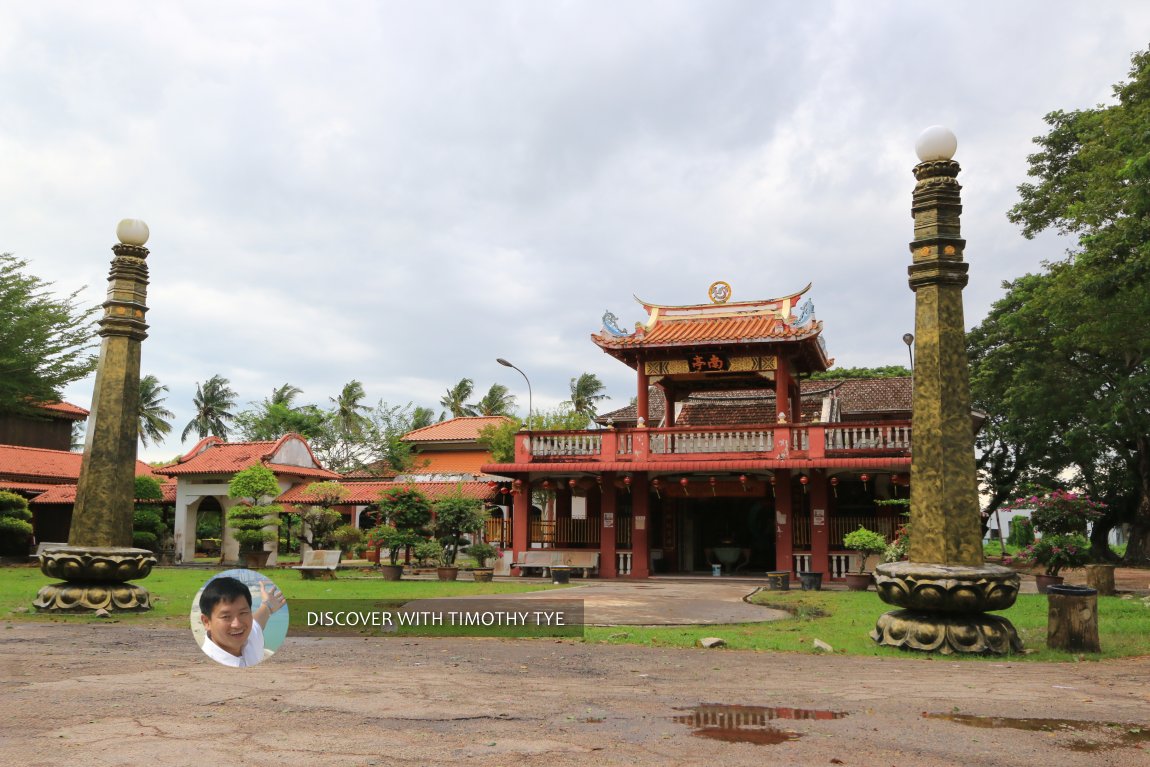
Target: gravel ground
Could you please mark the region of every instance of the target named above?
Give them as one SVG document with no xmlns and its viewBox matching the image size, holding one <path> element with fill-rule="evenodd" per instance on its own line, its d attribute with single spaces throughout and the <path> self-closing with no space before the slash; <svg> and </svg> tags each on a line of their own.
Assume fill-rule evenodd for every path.
<svg viewBox="0 0 1150 767">
<path fill-rule="evenodd" d="M 202 655 L 186 631 L 109 624 L 15 623 L 0 629 L 0 763 L 8 765 L 142 765 L 231 764 L 288 766 L 343 765 L 776 765 L 1150 765 L 1150 659 L 1064 664 L 888 659 L 591 645 L 571 640 L 289 638 L 276 657 L 248 671 L 219 667 Z M 748 727 L 700 730 L 690 722 L 748 722 Z"/>
</svg>

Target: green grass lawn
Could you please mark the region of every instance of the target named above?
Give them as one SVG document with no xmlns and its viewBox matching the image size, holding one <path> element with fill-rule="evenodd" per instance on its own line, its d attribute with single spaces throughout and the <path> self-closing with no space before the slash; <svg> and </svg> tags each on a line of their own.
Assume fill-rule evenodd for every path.
<svg viewBox="0 0 1150 767">
<path fill-rule="evenodd" d="M 721 636 L 731 649 L 812 653 L 816 637 L 832 646 L 836 653 L 868 656 L 923 657 L 874 645 L 868 636 L 878 616 L 890 609 L 873 592 L 818 591 L 759 591 L 751 601 L 787 611 L 793 617 L 768 623 L 699 626 L 586 628 L 586 642 L 676 647 L 692 647 L 701 637 Z M 289 599 L 364 599 L 405 601 L 415 599 L 523 592 L 554 588 L 550 584 L 497 582 L 482 584 L 463 579 L 453 582 L 407 580 L 386 582 L 370 571 L 344 570 L 335 581 L 305 581 L 293 570 L 266 571 Z M 142 584 L 148 588 L 156 602 L 152 612 L 140 614 L 118 614 L 114 619 L 126 623 L 167 627 L 186 627 L 193 595 L 215 571 L 204 569 L 158 568 Z M 1140 599 L 1099 597 L 1099 620 L 1102 654 L 1089 658 L 1118 658 L 1150 654 L 1150 607 Z M 10 621 L 99 621 L 91 616 L 54 616 L 26 612 L 39 587 L 51 581 L 33 567 L 0 568 L 0 618 Z M 1030 653 L 1015 657 L 1020 660 L 1076 661 L 1076 655 L 1048 650 L 1045 646 L 1047 611 L 1046 598 L 1038 595 L 1020 595 L 1012 609 L 1000 613 L 1012 621 Z"/>
<path fill-rule="evenodd" d="M 894 608 L 883 603 L 874 592 L 815 591 L 760 591 L 751 598 L 751 602 L 788 611 L 793 618 L 768 623 L 715 626 L 647 628 L 643 627 L 587 628 L 585 637 L 591 641 L 691 648 L 702 637 L 722 637 L 730 648 L 766 651 L 814 653 L 813 641 L 817 638 L 833 647 L 836 653 L 865 656 L 920 657 L 925 655 L 875 645 L 868 635 L 879 615 Z M 1150 654 L 1150 608 L 1139 599 L 1125 600 L 1118 597 L 1099 597 L 1099 634 L 1103 652 L 1089 658 L 1113 658 Z M 1078 659 L 1078 655 L 1046 649 L 1047 600 L 1044 596 L 1023 594 L 1010 610 L 999 612 L 1014 624 L 1029 653 L 1013 657 L 1020 660 L 1069 661 Z M 978 659 L 974 656 L 960 656 L 966 659 Z"/>
<path fill-rule="evenodd" d="M 415 599 L 526 592 L 560 587 L 536 583 L 523 584 L 502 582 L 474 583 L 466 573 L 454 582 L 407 580 L 388 582 L 369 571 L 341 570 L 336 580 L 303 580 L 299 573 L 292 570 L 269 569 L 263 572 L 279 587 L 289 601 L 293 599 L 363 599 L 404 601 Z M 153 610 L 147 613 L 119 613 L 115 619 L 123 622 L 169 627 L 186 626 L 194 596 L 207 580 L 220 571 L 207 569 L 155 568 L 149 577 L 136 583 L 147 588 L 153 597 Z M 55 581 L 46 577 L 35 567 L 0 567 L 0 618 L 45 621 L 101 621 L 93 616 L 54 616 L 32 612 L 31 603 L 40 587 Z M 15 612 L 24 607 L 30 612 Z"/>
</svg>

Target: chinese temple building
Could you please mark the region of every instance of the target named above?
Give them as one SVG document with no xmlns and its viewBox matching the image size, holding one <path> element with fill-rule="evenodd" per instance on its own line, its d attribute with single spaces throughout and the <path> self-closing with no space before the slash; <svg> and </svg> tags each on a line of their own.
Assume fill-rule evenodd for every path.
<svg viewBox="0 0 1150 767">
<path fill-rule="evenodd" d="M 843 536 L 861 525 L 892 538 L 906 507 L 889 501 L 908 498 L 911 438 L 910 379 L 807 380 L 832 366 L 807 288 L 778 298 L 733 303 L 728 283 L 712 284 L 709 304 L 666 306 L 640 301 L 648 317 L 627 333 L 608 312 L 602 330 L 591 337 L 597 346 L 636 372 L 635 404 L 599 418 L 601 430 L 566 432 L 521 432 L 516 439 L 514 463 L 483 465 L 483 472 L 510 478 L 499 490 L 506 507 L 499 537 L 516 563 L 535 550 L 597 552 L 599 576 L 644 578 L 654 573 L 731 572 L 821 572 L 830 580 L 859 567 L 842 543 Z"/>
</svg>

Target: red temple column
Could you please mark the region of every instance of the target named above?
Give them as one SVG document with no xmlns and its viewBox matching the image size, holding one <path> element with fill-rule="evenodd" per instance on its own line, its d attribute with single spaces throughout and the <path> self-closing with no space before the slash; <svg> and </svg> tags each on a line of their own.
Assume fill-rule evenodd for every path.
<svg viewBox="0 0 1150 767">
<path fill-rule="evenodd" d="M 669 386 L 664 386 L 663 388 L 665 403 L 665 407 L 664 422 L 667 427 L 671 427 L 675 426 L 675 407 L 676 401 L 674 389 Z"/>
<path fill-rule="evenodd" d="M 616 491 L 613 484 L 615 477 L 614 472 L 604 472 L 601 478 L 600 533 L 600 551 L 599 576 L 605 578 L 613 578 L 617 577 L 616 562 Z"/>
<path fill-rule="evenodd" d="M 775 477 L 774 490 L 774 501 L 776 521 L 775 540 L 776 563 L 775 570 L 791 572 L 794 570 L 793 555 L 792 527 L 795 513 L 792 504 L 791 481 L 791 472 L 787 470 L 777 470 L 773 473 Z"/>
<path fill-rule="evenodd" d="M 829 549 L 829 527 L 827 509 L 827 478 L 825 470 L 811 470 L 808 490 L 810 494 L 812 571 L 825 573 L 828 580 L 830 576 Z"/>
<path fill-rule="evenodd" d="M 650 558 L 649 535 L 650 528 L 649 497 L 647 487 L 646 472 L 636 474 L 630 487 L 632 510 L 632 553 L 631 578 L 648 578 L 650 574 Z"/>
<path fill-rule="evenodd" d="M 522 487 L 513 492 L 512 523 L 512 549 L 514 554 L 513 561 L 522 561 L 522 555 L 529 550 L 529 535 L 530 501 L 530 482 L 524 481 Z M 518 568 L 515 568 L 513 574 L 518 575 Z"/>
<path fill-rule="evenodd" d="M 650 426 L 649 417 L 649 379 L 645 371 L 645 363 L 641 356 L 638 361 L 637 370 L 637 396 L 636 405 L 638 418 L 643 425 Z"/>
<path fill-rule="evenodd" d="M 790 376 L 786 361 L 781 356 L 778 360 L 778 364 L 775 374 L 775 388 L 776 398 L 775 417 L 771 420 L 777 420 L 777 414 L 780 412 L 787 414 L 787 420 L 791 422 L 790 385 Z"/>
<path fill-rule="evenodd" d="M 555 509 L 555 545 L 561 548 L 569 544 L 566 533 L 569 528 L 569 522 L 571 518 L 572 498 L 572 491 L 569 485 L 564 484 L 556 490 Z"/>
</svg>

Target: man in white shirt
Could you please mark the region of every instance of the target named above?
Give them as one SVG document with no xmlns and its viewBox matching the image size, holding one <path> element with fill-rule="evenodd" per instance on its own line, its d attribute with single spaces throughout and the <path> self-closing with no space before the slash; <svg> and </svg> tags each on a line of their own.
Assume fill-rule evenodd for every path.
<svg viewBox="0 0 1150 767">
<path fill-rule="evenodd" d="M 273 584 L 269 592 L 266 581 L 260 581 L 261 606 L 253 612 L 251 591 L 242 581 L 228 576 L 221 576 L 210 581 L 201 594 L 199 602 L 201 618 L 207 637 L 201 648 L 212 659 L 224 665 L 235 667 L 248 667 L 261 663 L 264 655 L 264 630 L 271 615 L 287 603 L 280 591 Z"/>
</svg>

